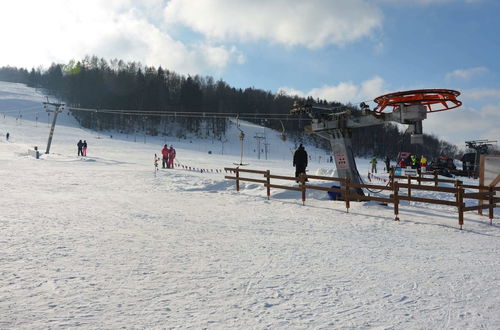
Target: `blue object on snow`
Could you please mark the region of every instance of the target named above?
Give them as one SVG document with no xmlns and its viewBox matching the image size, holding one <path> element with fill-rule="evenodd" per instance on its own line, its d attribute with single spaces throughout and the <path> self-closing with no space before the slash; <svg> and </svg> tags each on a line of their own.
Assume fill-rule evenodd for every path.
<svg viewBox="0 0 500 330">
<path fill-rule="evenodd" d="M 330 200 L 339 200 L 341 196 L 340 192 L 335 192 L 329 191 L 327 192 Z M 336 185 L 334 185 L 330 188 L 334 188 L 339 189 L 340 187 Z"/>
</svg>

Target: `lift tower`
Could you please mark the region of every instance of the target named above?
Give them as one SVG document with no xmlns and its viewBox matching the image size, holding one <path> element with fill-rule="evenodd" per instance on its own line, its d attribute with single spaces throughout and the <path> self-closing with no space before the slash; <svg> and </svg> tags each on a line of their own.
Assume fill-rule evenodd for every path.
<svg viewBox="0 0 500 330">
<path fill-rule="evenodd" d="M 49 154 L 52 140 L 55 128 L 57 117 L 58 114 L 63 111 L 64 104 L 60 103 L 57 103 L 49 102 L 47 97 L 47 101 L 43 103 L 45 108 L 47 112 L 54 112 L 54 115 L 51 128 L 49 134 L 46 151 L 47 152 L 44 153 Z M 53 106 L 55 110 L 48 109 L 48 106 Z"/>
<path fill-rule="evenodd" d="M 456 99 L 460 92 L 446 89 L 423 89 L 398 92 L 383 95 L 373 99 L 378 105 L 372 110 L 365 104 L 361 103 L 361 111 L 346 110 L 341 112 L 334 112 L 333 108 L 318 107 L 311 105 L 301 105 L 295 104 L 290 113 L 295 114 L 307 114 L 311 119 L 311 125 L 305 127 L 306 132 L 314 134 L 326 139 L 330 142 L 332 154 L 335 160 L 338 178 L 349 178 L 351 183 L 361 184 L 362 180 L 356 166 L 352 145 L 352 130 L 367 127 L 393 122 L 409 125 L 409 130 L 412 144 L 423 144 L 423 134 L 422 121 L 427 118 L 427 113 L 453 109 L 461 106 L 462 102 Z M 365 195 L 360 188 L 351 188 L 351 194 Z M 383 112 L 387 109 L 392 111 Z"/>
</svg>

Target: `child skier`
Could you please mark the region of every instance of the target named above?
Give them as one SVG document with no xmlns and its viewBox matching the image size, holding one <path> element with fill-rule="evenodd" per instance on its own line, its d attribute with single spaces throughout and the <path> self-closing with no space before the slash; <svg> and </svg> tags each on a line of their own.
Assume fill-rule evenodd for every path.
<svg viewBox="0 0 500 330">
<path fill-rule="evenodd" d="M 82 154 L 83 156 L 87 156 L 87 144 L 86 140 L 83 141 L 82 150 Z"/>
<path fill-rule="evenodd" d="M 170 147 L 168 155 L 168 168 L 173 168 L 174 166 L 174 160 L 176 156 L 176 152 L 173 146 L 174 145 L 170 145 Z"/>
</svg>

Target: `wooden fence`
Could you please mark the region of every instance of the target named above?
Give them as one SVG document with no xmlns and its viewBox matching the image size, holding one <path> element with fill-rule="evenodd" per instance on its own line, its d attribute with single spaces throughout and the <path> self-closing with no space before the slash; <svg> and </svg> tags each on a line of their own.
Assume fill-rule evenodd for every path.
<svg viewBox="0 0 500 330">
<path fill-rule="evenodd" d="M 500 191 L 500 187 L 464 185 L 459 180 L 439 179 L 435 173 L 432 179 L 421 175 L 417 177 L 404 177 L 391 175 L 388 185 L 360 184 L 351 183 L 348 178 L 337 178 L 302 174 L 299 178 L 287 176 L 272 175 L 269 170 L 256 170 L 237 168 L 224 168 L 226 172 L 234 174 L 234 176 L 228 175 L 224 178 L 236 181 L 236 190 L 240 192 L 240 181 L 264 184 L 266 188 L 267 198 L 270 199 L 271 193 L 271 188 L 296 191 L 300 192 L 303 204 L 305 204 L 307 189 L 340 193 L 346 206 L 346 212 L 349 211 L 351 201 L 376 201 L 394 205 L 395 220 L 399 222 L 399 209 L 400 201 L 404 200 L 424 203 L 454 206 L 458 211 L 458 223 L 461 230 L 464 223 L 464 212 L 475 210 L 481 211 L 487 208 L 491 225 L 494 215 L 495 203 L 500 202 L 500 198 L 495 197 L 495 192 Z M 450 200 L 425 198 L 412 196 L 412 190 L 432 191 L 446 193 L 454 196 Z M 350 188 L 373 189 L 390 192 L 389 197 L 371 196 L 366 196 L 354 193 Z M 329 188 L 310 184 L 308 179 L 339 182 L 340 188 Z M 487 204 L 466 207 L 463 199 L 486 200 Z M 300 186 L 293 186 L 271 183 L 271 179 L 275 180 L 296 181 Z M 263 175 L 262 179 L 242 177 L 241 173 Z M 439 187 L 438 183 L 453 183 L 455 187 Z M 479 192 L 465 193 L 465 189 L 477 189 Z M 422 185 L 422 182 L 434 182 L 435 186 Z M 395 179 L 405 179 L 406 183 L 400 183 Z M 406 195 L 400 193 L 402 189 L 406 190 Z M 412 184 L 415 180 L 418 184 Z"/>
</svg>

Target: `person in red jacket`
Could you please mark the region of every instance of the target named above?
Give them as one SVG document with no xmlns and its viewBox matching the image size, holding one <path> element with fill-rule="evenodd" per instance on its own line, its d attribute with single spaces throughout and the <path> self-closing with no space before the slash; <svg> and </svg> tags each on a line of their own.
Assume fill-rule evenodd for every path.
<svg viewBox="0 0 500 330">
<path fill-rule="evenodd" d="M 173 163 L 176 156 L 176 152 L 173 146 L 174 145 L 170 145 L 169 153 L 168 164 L 168 168 L 172 168 L 174 167 Z"/>
<path fill-rule="evenodd" d="M 165 144 L 161 152 L 162 154 L 162 168 L 167 168 L 169 157 L 169 150 L 166 144 Z"/>
</svg>

